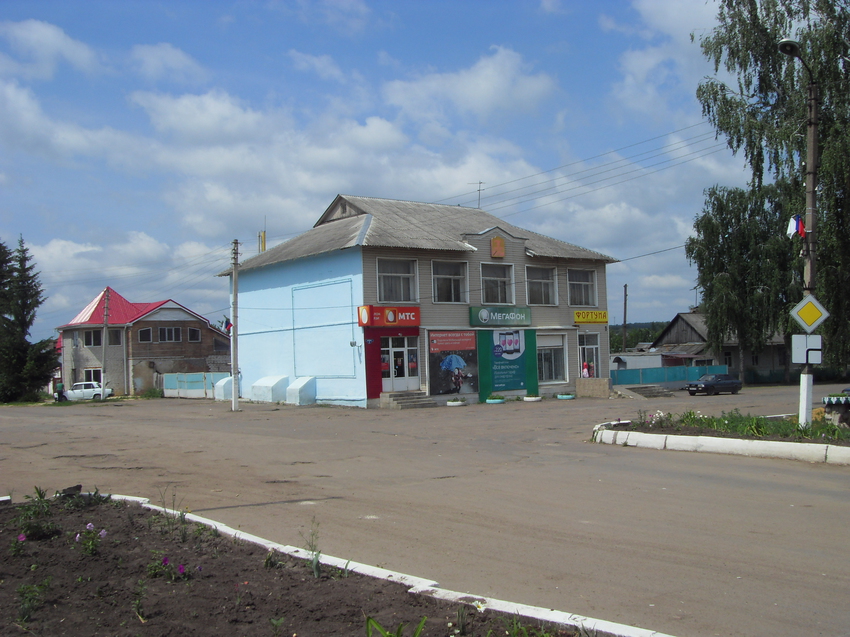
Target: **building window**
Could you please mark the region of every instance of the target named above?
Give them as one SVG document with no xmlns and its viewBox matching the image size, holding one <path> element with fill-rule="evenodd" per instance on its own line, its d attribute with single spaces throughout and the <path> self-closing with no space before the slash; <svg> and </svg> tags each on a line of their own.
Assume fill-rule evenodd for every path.
<svg viewBox="0 0 850 637">
<path fill-rule="evenodd" d="M 538 382 L 548 382 L 565 381 L 565 352 L 562 335 L 548 335 L 538 334 L 537 351 L 538 373 Z"/>
<path fill-rule="evenodd" d="M 595 272 L 591 270 L 568 270 L 569 292 L 570 297 L 569 302 L 571 306 L 597 306 L 596 296 Z"/>
<path fill-rule="evenodd" d="M 108 344 L 111 346 L 120 346 L 122 343 L 122 331 L 119 329 L 108 329 Z"/>
<path fill-rule="evenodd" d="M 482 292 L 482 302 L 485 304 L 513 304 L 512 266 L 508 265 L 494 264 L 481 264 L 481 270 Z"/>
<path fill-rule="evenodd" d="M 188 330 L 188 342 L 201 342 L 201 330 L 196 328 L 191 328 L 191 326 Z"/>
<path fill-rule="evenodd" d="M 555 268 L 544 268 L 527 266 L 526 271 L 527 296 L 528 304 L 533 305 L 557 305 L 555 277 Z"/>
<path fill-rule="evenodd" d="M 139 342 L 152 342 L 152 328 L 141 328 L 138 333 Z"/>
<path fill-rule="evenodd" d="M 102 369 L 84 369 L 84 382 L 93 382 L 102 383 Z"/>
<path fill-rule="evenodd" d="M 599 335 L 595 333 L 579 333 L 578 338 L 580 370 L 581 377 L 597 377 L 599 370 Z"/>
<path fill-rule="evenodd" d="M 732 362 L 733 358 L 732 356 L 732 352 L 727 351 L 723 353 L 724 359 L 724 365 L 728 367 L 727 368 L 731 369 L 732 367 Z"/>
<path fill-rule="evenodd" d="M 759 364 L 759 355 L 757 354 L 752 354 L 751 360 L 752 366 L 757 367 Z"/>
<path fill-rule="evenodd" d="M 98 347 L 102 346 L 102 330 L 88 330 L 84 332 L 84 345 L 87 347 Z"/>
<path fill-rule="evenodd" d="M 400 260 L 378 259 L 377 264 L 378 286 L 378 302 L 413 302 L 416 298 L 416 262 L 411 260 Z"/>
<path fill-rule="evenodd" d="M 432 261 L 433 297 L 433 303 L 466 303 L 466 275 L 467 267 L 466 263 Z"/>
<path fill-rule="evenodd" d="M 181 327 L 159 327 L 159 342 L 181 342 Z"/>
</svg>

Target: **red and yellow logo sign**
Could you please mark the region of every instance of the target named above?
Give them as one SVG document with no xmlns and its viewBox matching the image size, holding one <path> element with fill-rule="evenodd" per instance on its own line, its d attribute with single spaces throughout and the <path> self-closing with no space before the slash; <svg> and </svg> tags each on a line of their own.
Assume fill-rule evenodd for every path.
<svg viewBox="0 0 850 637">
<path fill-rule="evenodd" d="M 358 307 L 358 324 L 362 327 L 408 327 L 420 325 L 420 308 L 416 307 L 384 307 L 367 305 Z"/>
</svg>

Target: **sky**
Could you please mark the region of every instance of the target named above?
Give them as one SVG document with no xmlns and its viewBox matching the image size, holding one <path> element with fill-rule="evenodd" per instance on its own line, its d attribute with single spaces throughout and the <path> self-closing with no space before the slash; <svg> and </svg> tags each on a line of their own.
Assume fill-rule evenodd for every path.
<svg viewBox="0 0 850 637">
<path fill-rule="evenodd" d="M 624 286 L 628 286 L 628 322 L 667 321 L 696 304 L 695 274 L 682 249 L 703 206 L 703 190 L 713 185 L 744 185 L 743 159 L 733 156 L 703 117 L 694 93 L 700 80 L 715 72 L 697 44 L 716 25 L 714 0 L 501 0 L 477 1 L 301 0 L 235 1 L 213 0 L 3 0 L 0 4 L 0 239 L 13 249 L 22 235 L 35 261 L 46 296 L 31 335 L 36 339 L 51 337 L 107 285 L 134 303 L 172 299 L 217 322 L 229 314 L 228 279 L 214 276 L 229 266 L 232 240 L 239 240 L 241 261 L 258 253 L 257 234 L 265 228 L 269 248 L 310 228 L 338 194 L 477 206 L 516 225 L 609 255 L 621 262 L 608 266 L 609 322 L 622 323 Z"/>
</svg>

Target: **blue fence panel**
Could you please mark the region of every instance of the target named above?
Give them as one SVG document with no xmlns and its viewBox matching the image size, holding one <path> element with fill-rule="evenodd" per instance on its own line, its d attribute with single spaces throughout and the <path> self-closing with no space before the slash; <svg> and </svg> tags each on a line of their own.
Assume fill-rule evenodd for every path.
<svg viewBox="0 0 850 637">
<path fill-rule="evenodd" d="M 164 374 L 163 377 L 163 389 L 173 390 L 177 390 L 178 386 L 177 374 Z"/>
<path fill-rule="evenodd" d="M 641 384 L 641 369 L 634 369 L 630 370 L 626 369 L 627 370 L 612 370 L 611 373 L 613 384 L 618 385 Z"/>
<path fill-rule="evenodd" d="M 666 370 L 666 375 L 665 382 L 685 382 L 686 378 L 686 367 L 682 366 L 677 366 L 673 367 L 662 368 Z"/>
<path fill-rule="evenodd" d="M 645 368 L 640 370 L 641 372 L 641 384 L 656 384 L 663 383 L 666 377 L 665 368 Z"/>
<path fill-rule="evenodd" d="M 206 386 L 208 390 L 213 390 L 216 383 L 221 380 L 225 378 L 229 378 L 231 374 L 227 372 L 212 372 L 206 374 Z"/>
</svg>

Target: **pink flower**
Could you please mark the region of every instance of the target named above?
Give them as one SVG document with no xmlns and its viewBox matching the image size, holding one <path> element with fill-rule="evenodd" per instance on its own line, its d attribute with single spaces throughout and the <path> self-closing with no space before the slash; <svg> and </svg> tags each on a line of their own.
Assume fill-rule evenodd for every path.
<svg viewBox="0 0 850 637">
<path fill-rule="evenodd" d="M 19 542 L 23 542 L 26 541 L 26 537 L 25 534 L 21 533 L 17 538 Z"/>
<path fill-rule="evenodd" d="M 89 523 L 86 525 L 86 529 L 90 531 L 94 530 L 95 527 L 94 527 L 93 523 Z"/>
<path fill-rule="evenodd" d="M 185 570 L 184 565 L 180 564 L 179 566 L 178 564 L 178 573 L 181 575 L 183 575 Z"/>
<path fill-rule="evenodd" d="M 105 529 L 102 529 L 99 534 L 99 537 L 102 539 L 106 537 L 107 533 Z"/>
<path fill-rule="evenodd" d="M 75 542 L 79 542 L 81 537 L 79 533 L 78 533 L 75 538 Z"/>
<path fill-rule="evenodd" d="M 164 557 L 162 561 L 163 566 L 167 566 L 169 564 L 169 560 L 168 557 Z"/>
</svg>

